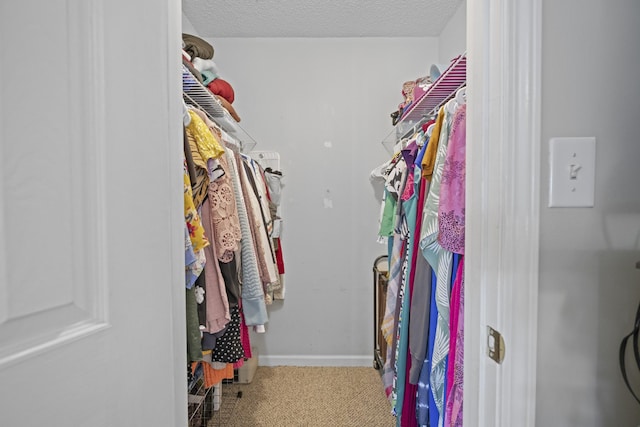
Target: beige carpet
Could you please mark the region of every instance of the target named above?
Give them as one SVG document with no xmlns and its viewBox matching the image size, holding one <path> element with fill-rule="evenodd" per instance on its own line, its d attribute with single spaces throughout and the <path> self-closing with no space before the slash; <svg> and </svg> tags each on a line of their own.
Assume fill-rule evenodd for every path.
<svg viewBox="0 0 640 427">
<path fill-rule="evenodd" d="M 223 384 L 222 405 L 219 412 L 209 423 L 209 427 L 221 426 L 238 427 L 335 427 L 346 426 L 391 427 L 395 426 L 395 419 L 390 413 L 390 405 L 385 396 L 379 374 L 374 368 L 359 367 L 258 367 L 251 384 Z M 242 396 L 238 397 L 240 391 Z"/>
</svg>

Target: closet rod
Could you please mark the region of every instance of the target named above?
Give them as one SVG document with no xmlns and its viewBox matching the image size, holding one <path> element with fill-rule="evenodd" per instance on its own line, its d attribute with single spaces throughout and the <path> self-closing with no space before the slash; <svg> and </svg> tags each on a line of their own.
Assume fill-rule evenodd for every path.
<svg viewBox="0 0 640 427">
<path fill-rule="evenodd" d="M 414 135 L 423 124 L 434 118 L 434 115 L 430 114 L 421 119 L 403 134 L 399 139 L 399 140 L 403 140 L 408 138 Z"/>
</svg>

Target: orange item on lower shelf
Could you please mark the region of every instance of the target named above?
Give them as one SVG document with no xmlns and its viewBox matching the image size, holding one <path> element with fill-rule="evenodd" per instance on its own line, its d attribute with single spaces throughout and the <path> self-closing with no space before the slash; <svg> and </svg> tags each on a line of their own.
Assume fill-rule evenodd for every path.
<svg viewBox="0 0 640 427">
<path fill-rule="evenodd" d="M 209 388 L 219 383 L 225 379 L 234 379 L 234 369 L 233 364 L 226 364 L 225 368 L 221 369 L 214 369 L 209 363 L 205 362 L 192 362 L 192 373 L 196 370 L 198 363 L 202 363 L 203 369 L 204 378 L 204 382 L 205 388 Z"/>
</svg>

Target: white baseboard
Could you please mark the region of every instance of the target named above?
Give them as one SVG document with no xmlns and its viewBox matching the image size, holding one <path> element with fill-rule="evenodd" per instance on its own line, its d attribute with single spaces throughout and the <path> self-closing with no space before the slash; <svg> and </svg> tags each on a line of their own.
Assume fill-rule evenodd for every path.
<svg viewBox="0 0 640 427">
<path fill-rule="evenodd" d="M 318 356 L 314 355 L 259 355 L 259 366 L 321 366 L 344 367 L 373 367 L 373 355 L 360 356 L 344 355 L 322 355 Z"/>
</svg>

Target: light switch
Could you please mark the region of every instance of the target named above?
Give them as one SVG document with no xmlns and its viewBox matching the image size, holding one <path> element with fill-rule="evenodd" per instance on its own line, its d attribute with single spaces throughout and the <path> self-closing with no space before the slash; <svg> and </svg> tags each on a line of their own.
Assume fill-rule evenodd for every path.
<svg viewBox="0 0 640 427">
<path fill-rule="evenodd" d="M 550 143 L 550 184 L 549 207 L 594 207 L 595 181 L 595 137 L 569 137 L 567 138 L 551 138 Z"/>
</svg>

